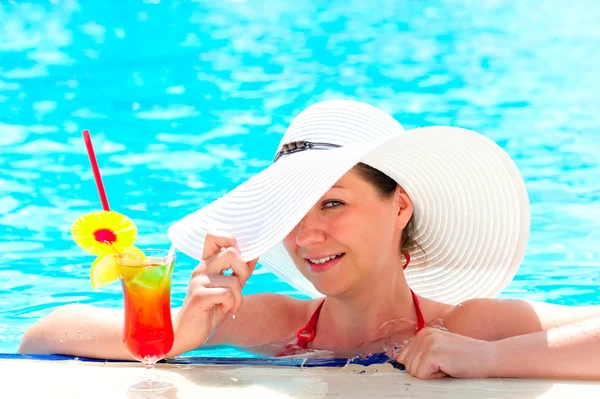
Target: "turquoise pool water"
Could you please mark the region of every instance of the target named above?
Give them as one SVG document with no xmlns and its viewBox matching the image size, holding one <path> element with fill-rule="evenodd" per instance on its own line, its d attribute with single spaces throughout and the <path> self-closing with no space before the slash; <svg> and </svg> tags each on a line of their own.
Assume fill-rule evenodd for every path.
<svg viewBox="0 0 600 399">
<path fill-rule="evenodd" d="M 26 327 L 58 306 L 72 301 L 120 308 L 121 292 L 118 283 L 94 292 L 88 280 L 91 261 L 69 238 L 69 226 L 77 216 L 100 206 L 79 130 L 91 129 L 112 208 L 133 217 L 140 230 L 139 244 L 169 246 L 165 230 L 174 221 L 214 199 L 269 164 L 282 133 L 293 116 L 310 103 L 327 98 L 362 99 L 387 109 L 408 128 L 433 124 L 451 124 L 480 131 L 495 140 L 513 156 L 526 180 L 532 203 L 532 229 L 530 243 L 522 268 L 503 296 L 578 305 L 600 302 L 600 165 L 600 77 L 596 71 L 600 61 L 600 10 L 593 2 L 531 1 L 512 2 L 492 1 L 353 1 L 299 2 L 158 2 L 49 1 L 33 5 L 0 3 L 0 352 L 14 352 Z M 297 295 L 289 286 L 259 268 L 247 286 L 246 293 L 274 291 Z M 194 261 L 180 256 L 174 275 L 173 302 L 180 305 Z M 195 354 L 231 356 L 241 353 L 229 347 Z"/>
</svg>

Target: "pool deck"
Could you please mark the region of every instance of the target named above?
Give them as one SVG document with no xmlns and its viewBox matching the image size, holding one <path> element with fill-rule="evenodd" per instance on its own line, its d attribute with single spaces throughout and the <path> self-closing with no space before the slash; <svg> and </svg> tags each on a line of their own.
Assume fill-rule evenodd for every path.
<svg viewBox="0 0 600 399">
<path fill-rule="evenodd" d="M 56 361 L 16 359 L 0 361 L 0 398 L 32 397 L 57 398 L 158 398 L 172 399 L 220 397 L 229 398 L 329 398 L 520 398 L 600 398 L 600 382 L 510 379 L 464 380 L 447 378 L 441 380 L 427 381 L 419 380 L 401 371 L 380 366 L 336 368 L 322 367 L 313 368 L 238 366 L 179 364 L 158 364 L 157 370 L 161 380 L 172 384 L 172 389 L 161 393 L 142 393 L 131 391 L 130 387 L 142 373 L 141 364 L 125 363 L 84 362 L 72 360 Z"/>
</svg>

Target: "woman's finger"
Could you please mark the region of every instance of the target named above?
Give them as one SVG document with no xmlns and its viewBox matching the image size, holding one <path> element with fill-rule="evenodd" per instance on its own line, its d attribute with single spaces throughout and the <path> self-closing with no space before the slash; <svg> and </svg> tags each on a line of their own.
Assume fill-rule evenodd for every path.
<svg viewBox="0 0 600 399">
<path fill-rule="evenodd" d="M 411 349 L 412 344 L 412 340 L 405 344 L 404 347 L 399 350 L 396 356 L 396 361 L 406 366 L 406 364 L 409 358 L 409 353 Z"/>
<path fill-rule="evenodd" d="M 238 278 L 232 276 L 216 275 L 207 276 L 207 281 L 205 285 L 208 288 L 226 288 L 230 290 L 234 300 L 232 306 L 228 307 L 225 311 L 229 311 L 235 315 L 238 311 L 241 306 L 243 301 L 243 297 L 241 291 L 240 283 Z"/>
<path fill-rule="evenodd" d="M 414 346 L 409 347 L 406 356 L 404 363 L 406 370 L 412 375 L 414 375 L 415 369 L 415 355 L 417 354 L 417 350 Z"/>
<path fill-rule="evenodd" d="M 256 267 L 258 261 L 258 257 L 257 259 L 252 260 L 248 262 L 247 263 L 247 264 L 249 268 L 249 273 L 251 276 Z"/>
<path fill-rule="evenodd" d="M 440 370 L 430 375 L 428 378 L 433 379 L 439 379 L 447 377 L 448 375 L 444 372 Z"/>
<path fill-rule="evenodd" d="M 423 356 L 423 349 L 420 345 L 416 345 L 412 347 L 412 352 L 410 358 L 409 365 L 407 369 L 411 375 L 419 377 L 423 377 L 423 373 L 422 369 L 424 365 L 422 364 Z"/>
<path fill-rule="evenodd" d="M 217 304 L 220 308 L 222 313 L 225 313 L 235 306 L 235 298 L 232 291 L 227 287 L 211 287 L 201 286 L 194 290 L 192 297 L 192 302 L 196 303 L 204 310 L 209 310 Z"/>
<path fill-rule="evenodd" d="M 208 233 L 206 236 L 204 244 L 203 251 L 202 259 L 206 260 L 217 254 L 224 248 L 232 247 L 237 249 L 238 245 L 236 240 L 233 236 L 229 235 L 219 235 Z"/>
<path fill-rule="evenodd" d="M 231 269 L 240 282 L 240 286 L 243 287 L 250 276 L 250 270 L 248 264 L 244 262 L 236 248 L 230 247 L 221 251 L 217 254 L 206 260 L 206 267 L 205 274 L 220 274 L 226 270 Z"/>
</svg>

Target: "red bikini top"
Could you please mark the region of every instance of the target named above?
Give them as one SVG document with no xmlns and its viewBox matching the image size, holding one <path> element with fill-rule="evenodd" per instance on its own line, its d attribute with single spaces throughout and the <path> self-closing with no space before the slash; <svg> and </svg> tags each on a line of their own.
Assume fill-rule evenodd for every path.
<svg viewBox="0 0 600 399">
<path fill-rule="evenodd" d="M 295 342 L 289 344 L 275 357 L 294 355 L 299 350 L 306 349 L 309 343 L 313 341 L 316 335 L 316 328 L 321 309 L 325 301 L 324 299 L 319 305 L 308 322 L 306 326 L 301 329 L 297 334 Z M 425 321 L 420 307 L 418 298 L 411 288 L 410 290 L 417 314 L 417 327 L 416 332 L 418 332 L 425 327 Z M 402 269 L 406 269 L 410 261 L 410 256 L 408 253 L 404 253 L 406 260 L 406 262 Z"/>
</svg>

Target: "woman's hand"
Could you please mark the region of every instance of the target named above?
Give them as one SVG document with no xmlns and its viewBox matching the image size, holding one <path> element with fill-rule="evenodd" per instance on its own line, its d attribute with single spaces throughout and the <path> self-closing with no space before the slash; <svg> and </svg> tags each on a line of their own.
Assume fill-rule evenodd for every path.
<svg viewBox="0 0 600 399">
<path fill-rule="evenodd" d="M 403 364 L 410 374 L 421 379 L 427 379 L 442 378 L 448 376 L 462 378 L 485 378 L 490 376 L 490 371 L 496 356 L 495 343 L 471 338 L 433 328 L 424 328 L 395 356 L 395 360 Z"/>
<path fill-rule="evenodd" d="M 246 263 L 241 258 L 235 238 L 228 236 L 220 236 L 207 234 L 204 247 L 202 260 L 193 272 L 184 303 L 174 317 L 175 341 L 173 353 L 182 353 L 200 347 L 210 336 L 211 332 L 221 324 L 229 314 L 235 316 L 242 304 L 242 289 L 255 268 L 257 260 Z M 223 271 L 232 269 L 233 273 L 229 276 L 224 275 Z"/>
</svg>

